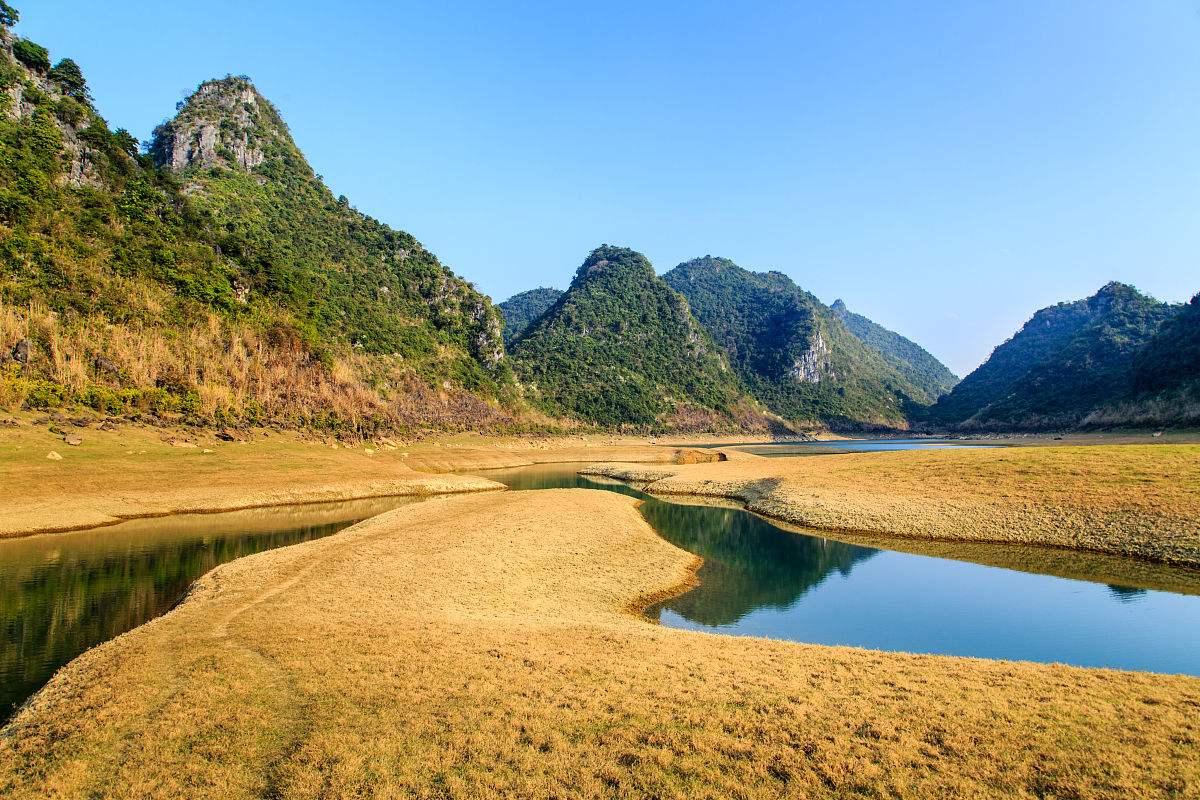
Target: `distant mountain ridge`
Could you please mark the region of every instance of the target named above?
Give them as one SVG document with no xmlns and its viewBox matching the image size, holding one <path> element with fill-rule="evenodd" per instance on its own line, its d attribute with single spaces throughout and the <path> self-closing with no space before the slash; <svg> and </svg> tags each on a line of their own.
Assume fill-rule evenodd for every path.
<svg viewBox="0 0 1200 800">
<path fill-rule="evenodd" d="M 645 256 L 627 248 L 604 245 L 594 250 L 579 268 L 568 290 L 517 339 L 512 355 L 515 369 L 531 400 L 550 413 L 611 426 L 627 425 L 678 430 L 740 427 L 762 423 L 762 417 L 744 397 L 739 382 L 720 351 L 692 315 L 687 302 L 658 276 Z"/>
<path fill-rule="evenodd" d="M 915 387 L 923 393 L 925 402 L 932 403 L 952 389 L 958 382 L 958 378 L 935 357 L 919 345 L 907 338 L 878 324 L 866 317 L 850 311 L 840 298 L 829 307 L 854 335 L 881 355 Z"/>
<path fill-rule="evenodd" d="M 1060 429 L 1092 424 L 1120 424 L 1115 408 L 1168 388 L 1180 389 L 1200 373 L 1200 363 L 1189 359 L 1186 348 L 1157 339 L 1161 334 L 1187 340 L 1193 329 L 1186 317 L 1168 326 L 1185 308 L 1155 300 L 1127 285 L 1112 281 L 1089 298 L 1042 308 L 1010 339 L 996 348 L 988 359 L 929 410 L 927 417 L 933 424 L 962 429 L 1021 430 Z M 1169 367 L 1170 385 L 1155 389 L 1149 381 L 1143 359 L 1156 353 Z M 1153 424 L 1180 422 L 1168 412 Z"/>
<path fill-rule="evenodd" d="M 505 345 L 510 348 L 525 330 L 548 310 L 564 295 L 564 291 L 554 288 L 540 287 L 516 294 L 498 305 L 505 323 L 503 333 Z"/>
<path fill-rule="evenodd" d="M 752 396 L 776 414 L 792 422 L 814 425 L 826 424 L 841 428 L 906 427 L 910 409 L 931 401 L 926 392 L 913 384 L 880 354 L 851 333 L 836 313 L 781 272 L 753 273 L 727 259 L 707 256 L 680 264 L 663 277 L 670 286 L 685 296 L 695 315 L 722 348 Z"/>
</svg>

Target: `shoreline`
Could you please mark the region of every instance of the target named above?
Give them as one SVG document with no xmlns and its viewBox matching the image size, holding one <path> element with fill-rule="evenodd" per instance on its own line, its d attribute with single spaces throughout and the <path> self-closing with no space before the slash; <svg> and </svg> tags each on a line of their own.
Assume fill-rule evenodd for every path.
<svg viewBox="0 0 1200 800">
<path fill-rule="evenodd" d="M 1132 487 L 1111 487 L 1109 496 L 1088 499 L 1112 506 L 1098 511 L 1075 498 L 1062 499 L 1060 488 L 1048 482 L 1062 479 L 1060 459 L 1067 458 L 1078 483 L 1102 482 L 1107 471 L 1137 470 L 1129 445 L 1093 445 L 1060 448 L 1004 448 L 1025 453 L 1013 464 L 994 469 L 997 459 L 974 451 L 941 450 L 745 460 L 661 468 L 598 463 L 582 469 L 579 473 L 630 482 L 652 496 L 723 500 L 777 523 L 848 538 L 967 544 L 1026 545 L 1125 558 L 1192 570 L 1200 567 L 1200 446 L 1154 445 L 1160 453 L 1173 455 L 1191 471 L 1177 476 L 1165 473 Z M 955 478 L 975 486 L 973 494 L 954 495 L 919 475 L 922 469 L 955 470 Z M 1145 494 L 1173 507 L 1168 513 L 1147 504 L 1132 505 Z M 911 484 L 899 492 L 887 480 L 908 477 Z M 1040 469 L 1045 486 L 1026 473 Z M 1023 481 L 1019 496 L 1010 489 L 1012 481 Z M 888 467 L 877 475 L 873 467 Z"/>
<path fill-rule="evenodd" d="M 58 436 L 38 428 L 0 428 L 0 481 L 8 493 L 0 511 L 0 540 L 106 527 L 133 519 L 387 497 L 427 496 L 504 490 L 504 486 L 466 472 L 556 462 L 587 462 L 610 457 L 632 462 L 669 463 L 688 449 L 649 444 L 638 440 L 573 436 L 552 440 L 488 439 L 468 434 L 404 447 L 390 443 L 368 447 L 314 442 L 283 433 L 232 442 L 169 431 L 128 427 L 110 431 L 84 429 L 82 446 L 69 446 Z"/>
</svg>

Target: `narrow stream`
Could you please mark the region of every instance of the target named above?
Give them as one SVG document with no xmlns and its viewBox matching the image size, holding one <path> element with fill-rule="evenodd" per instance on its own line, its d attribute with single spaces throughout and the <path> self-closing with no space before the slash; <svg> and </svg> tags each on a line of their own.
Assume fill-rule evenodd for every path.
<svg viewBox="0 0 1200 800">
<path fill-rule="evenodd" d="M 741 509 L 666 502 L 622 483 L 577 475 L 579 465 L 540 466 L 478 473 L 516 489 L 583 488 L 613 491 L 643 499 L 642 515 L 666 541 L 704 558 L 697 587 L 647 610 L 650 616 L 671 627 L 826 644 L 900 651 L 1034 661 L 1200 675 L 1200 572 L 1116 557 L 1029 546 L 887 541 L 887 549 L 834 539 L 813 531 L 789 530 Z"/>
</svg>

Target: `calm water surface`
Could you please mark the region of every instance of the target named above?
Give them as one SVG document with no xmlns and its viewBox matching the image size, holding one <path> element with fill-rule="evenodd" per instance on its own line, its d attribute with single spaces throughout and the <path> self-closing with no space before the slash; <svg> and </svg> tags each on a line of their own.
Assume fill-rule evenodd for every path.
<svg viewBox="0 0 1200 800">
<path fill-rule="evenodd" d="M 516 489 L 580 487 L 611 490 L 643 498 L 642 515 L 668 541 L 703 558 L 698 587 L 649 609 L 650 616 L 671 627 L 877 649 L 1049 662 L 1200 675 L 1200 573 L 1112 557 L 1025 546 L 899 543 L 895 545 L 937 551 L 943 557 L 864 546 L 782 528 L 740 509 L 669 503 L 613 481 L 595 481 L 575 474 L 577 466 L 551 465 L 483 473 Z"/>
<path fill-rule="evenodd" d="M 82 652 L 167 612 L 183 597 L 194 580 L 217 565 L 242 556 L 327 536 L 356 522 L 411 501 L 409 497 L 263 509 L 217 514 L 197 514 L 138 520 L 85 531 L 0 540 L 0 724 L 7 719 L 19 704 L 43 685 L 57 669 Z"/>
</svg>

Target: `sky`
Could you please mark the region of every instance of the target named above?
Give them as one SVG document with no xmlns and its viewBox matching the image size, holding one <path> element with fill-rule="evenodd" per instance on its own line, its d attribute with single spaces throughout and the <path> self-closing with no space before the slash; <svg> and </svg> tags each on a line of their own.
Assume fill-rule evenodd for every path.
<svg viewBox="0 0 1200 800">
<path fill-rule="evenodd" d="M 826 302 L 836 300 L 917 341 L 961 375 L 971 371 L 1040 307 L 1088 296 L 1110 279 L 1128 282 L 1164 301 L 1184 301 L 1200 289 L 1200 0 L 978 0 L 755 2 L 378 2 L 284 0 L 209 0 L 202 5 L 144 0 L 11 0 L 24 15 L 16 31 L 81 64 L 102 115 L 144 139 L 200 81 L 229 74 L 247 74 L 280 111 L 317 173 L 360 210 L 412 234 L 456 271 L 498 301 L 535 285 L 566 287 L 590 249 L 605 242 L 645 252 L 660 272 L 701 254 L 723 255 L 754 271 L 780 270 Z"/>
</svg>

